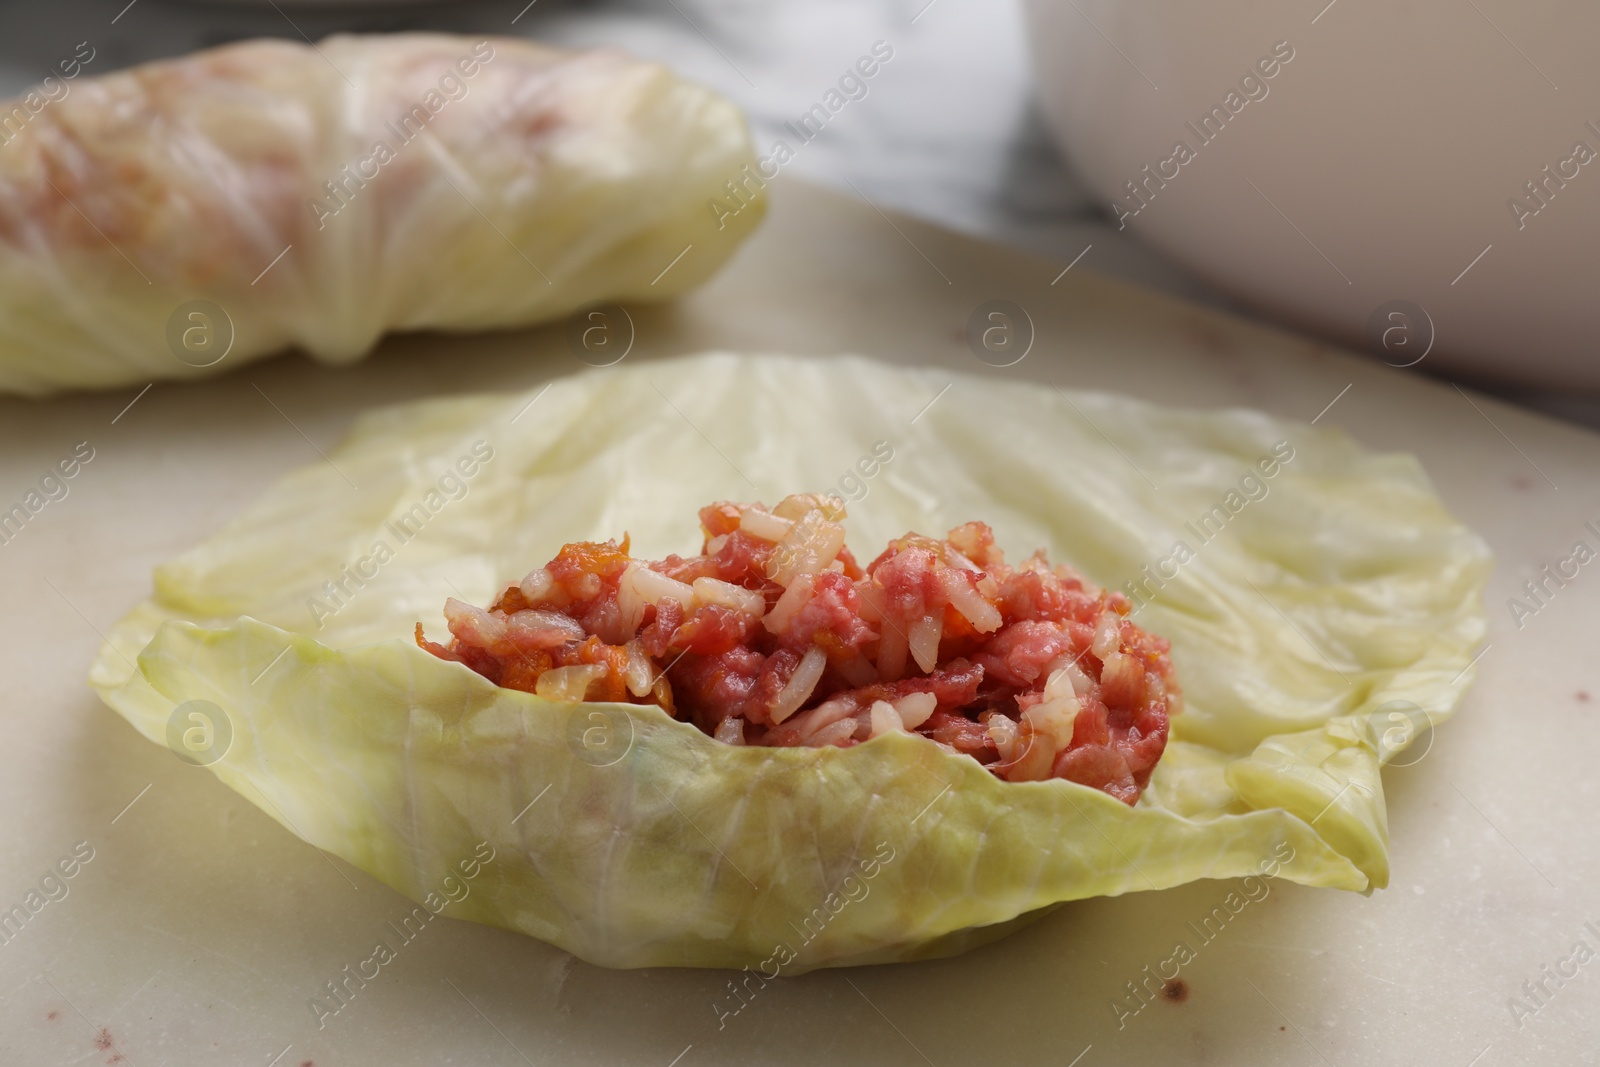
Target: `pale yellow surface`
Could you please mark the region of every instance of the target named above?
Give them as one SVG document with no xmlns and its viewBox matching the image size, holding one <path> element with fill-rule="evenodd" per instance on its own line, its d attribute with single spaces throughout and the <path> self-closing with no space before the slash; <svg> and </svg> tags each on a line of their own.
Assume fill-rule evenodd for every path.
<svg viewBox="0 0 1600 1067">
<path fill-rule="evenodd" d="M 1518 1031 L 1505 1002 L 1585 934 L 1595 862 L 1592 706 L 1576 694 L 1600 688 L 1590 653 L 1595 597 L 1587 567 L 1518 630 L 1504 603 L 1533 569 L 1567 555 L 1597 514 L 1594 437 L 1298 340 L 1117 286 L 1086 272 L 1035 261 L 900 219 L 892 226 L 868 206 L 783 182 L 769 223 L 714 283 L 674 308 L 636 309 L 636 360 L 712 348 L 861 354 L 1203 407 L 1251 406 L 1292 418 L 1340 424 L 1368 448 L 1416 452 L 1454 513 L 1488 540 L 1501 565 L 1489 588 L 1490 644 L 1463 708 L 1417 764 L 1384 772 L 1392 840 L 1392 887 L 1368 898 L 1274 882 L 1206 944 L 1190 930 L 1240 886 L 1217 882 L 1070 904 L 1015 937 L 951 960 L 804 976 L 762 988 L 736 1016 L 727 972 L 603 971 L 523 936 L 436 919 L 320 1030 L 306 1002 L 400 923 L 410 903 L 360 872 L 320 855 L 214 779 L 140 737 L 81 684 L 99 634 L 148 591 L 150 569 L 216 530 L 279 476 L 331 447 L 362 407 L 449 391 L 523 388 L 579 368 L 560 329 L 468 339 L 401 338 L 352 371 L 329 371 L 292 357 L 200 385 L 156 387 L 118 418 L 133 393 L 0 407 L 0 502 L 7 504 L 87 438 L 96 456 L 0 555 L 9 745 L 0 761 L 0 908 L 16 903 L 79 840 L 95 855 L 0 953 L 0 1051 L 23 1062 L 246 1063 L 347 1063 L 642 1063 L 682 1063 L 992 1063 L 997 1048 L 1019 1063 L 1112 1063 L 1468 1063 L 1579 1062 L 1592 1055 L 1598 988 L 1581 972 Z M 978 365 L 961 336 L 970 310 L 993 297 L 1024 305 L 1039 331 L 1028 358 L 1003 372 Z M 1119 1028 L 1111 1002 L 1182 939 L 1194 948 L 1185 1003 L 1154 1002 Z M 95 1049 L 103 1025 L 115 1047 Z"/>
</svg>

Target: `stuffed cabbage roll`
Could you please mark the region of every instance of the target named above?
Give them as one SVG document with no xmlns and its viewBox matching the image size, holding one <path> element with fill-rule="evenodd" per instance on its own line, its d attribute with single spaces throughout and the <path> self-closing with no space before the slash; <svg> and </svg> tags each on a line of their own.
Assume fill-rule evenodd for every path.
<svg viewBox="0 0 1600 1067">
<path fill-rule="evenodd" d="M 0 105 L 0 391 L 38 394 L 66 388 L 107 387 L 214 373 L 293 345 L 330 364 L 359 360 L 387 331 L 507 328 L 537 323 L 603 300 L 656 300 L 680 294 L 710 276 L 762 216 L 765 200 L 743 118 L 735 106 L 657 66 L 609 50 L 567 52 L 516 39 L 409 34 L 332 37 L 315 46 L 276 40 L 249 41 L 97 77 L 87 74 Z"/>
</svg>

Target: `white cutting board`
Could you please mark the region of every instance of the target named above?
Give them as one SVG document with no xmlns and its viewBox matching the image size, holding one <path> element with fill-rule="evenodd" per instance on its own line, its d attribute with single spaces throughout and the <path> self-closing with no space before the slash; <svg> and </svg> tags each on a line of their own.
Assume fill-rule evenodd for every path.
<svg viewBox="0 0 1600 1067">
<path fill-rule="evenodd" d="M 516 933 L 435 920 L 319 1031 L 308 999 L 361 960 L 412 905 L 377 881 L 305 844 L 214 779 L 140 737 L 83 684 L 102 630 L 148 592 L 150 568 L 214 531 L 280 475 L 332 447 L 362 407 L 453 391 L 523 388 L 580 368 L 560 328 L 484 337 L 397 339 L 350 371 L 285 357 L 197 385 L 158 384 L 125 411 L 138 390 L 44 402 L 0 401 L 0 508 L 85 440 L 96 456 L 0 555 L 3 730 L 0 748 L 0 909 L 17 904 L 80 841 L 94 854 L 0 951 L 0 1064 L 482 1065 L 955 1064 L 1425 1064 L 1600 1063 L 1600 960 L 1555 986 L 1540 969 L 1562 967 L 1578 937 L 1600 951 L 1600 848 L 1595 825 L 1600 564 L 1587 567 L 1518 630 L 1505 601 L 1541 565 L 1566 556 L 1600 512 L 1600 437 L 1310 342 L 971 240 L 785 180 L 768 223 L 713 284 L 675 307 L 636 310 L 634 361 L 713 347 L 868 355 L 1205 407 L 1244 406 L 1341 425 L 1370 447 L 1417 452 L 1455 513 L 1487 538 L 1500 559 L 1489 593 L 1492 642 L 1466 704 L 1416 765 L 1386 771 L 1394 883 L 1371 897 L 1281 884 L 1245 908 L 1183 969 L 1188 999 L 1155 1001 L 1119 1029 L 1113 1003 L 1236 886 L 1215 882 L 1068 905 L 1008 940 L 951 960 L 806 975 L 772 984 L 719 1027 L 728 972 L 600 970 Z M 999 297 L 1026 308 L 1038 337 L 1015 367 L 987 369 L 967 350 L 963 325 L 978 303 Z M 1515 1017 L 1507 1001 L 1543 978 L 1546 992 Z"/>
</svg>

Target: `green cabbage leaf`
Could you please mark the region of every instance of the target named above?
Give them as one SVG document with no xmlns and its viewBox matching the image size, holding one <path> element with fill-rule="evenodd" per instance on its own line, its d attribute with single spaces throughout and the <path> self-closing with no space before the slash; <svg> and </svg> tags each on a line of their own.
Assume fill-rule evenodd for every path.
<svg viewBox="0 0 1600 1067">
<path fill-rule="evenodd" d="M 1450 716 L 1469 683 L 1486 623 L 1481 594 L 1492 561 L 1481 540 L 1449 516 L 1414 457 L 1366 452 L 1342 433 L 1243 411 L 1188 411 L 1006 379 L 898 369 L 867 360 L 708 355 L 587 372 L 526 394 L 438 399 L 368 412 L 327 461 L 291 473 L 222 532 L 157 570 L 153 595 L 113 629 L 92 670 L 91 684 L 142 733 L 209 769 L 296 834 L 420 901 L 492 849 L 451 915 L 525 932 L 603 966 L 748 966 L 770 972 L 949 955 L 997 937 L 1064 901 L 1251 874 L 1364 892 L 1387 884 L 1388 844 L 1380 766 Z M 630 534 L 637 557 L 699 550 L 696 508 L 715 499 L 776 499 L 795 491 L 832 491 L 848 497 L 850 544 L 868 558 L 891 537 L 984 519 L 1015 559 L 1038 548 L 1135 597 L 1138 623 L 1170 639 L 1186 705 L 1147 792 L 1134 808 L 1069 781 L 1009 783 L 915 735 L 888 735 L 848 749 L 770 749 L 727 746 L 649 706 L 556 703 L 494 685 L 413 645 L 415 622 L 441 637 L 446 597 L 484 603 L 571 541 Z"/>
<path fill-rule="evenodd" d="M 603 362 L 613 320 L 587 318 L 599 302 L 661 302 L 689 292 L 718 270 L 765 214 L 767 200 L 747 124 L 737 106 L 657 65 L 608 49 L 566 51 L 515 38 L 408 33 L 331 36 L 317 45 L 273 38 L 247 41 L 101 75 L 97 67 L 46 109 L 5 101 L 4 148 L 0 158 L 0 392 L 33 395 L 211 376 L 291 348 L 338 366 L 364 358 L 387 332 L 478 332 L 551 322 L 588 308 L 572 340 Z"/>
</svg>

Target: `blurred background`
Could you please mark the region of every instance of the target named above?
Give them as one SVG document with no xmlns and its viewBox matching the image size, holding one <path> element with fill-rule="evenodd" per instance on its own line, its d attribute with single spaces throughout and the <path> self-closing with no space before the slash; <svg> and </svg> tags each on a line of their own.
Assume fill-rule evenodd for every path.
<svg viewBox="0 0 1600 1067">
<path fill-rule="evenodd" d="M 1185 266 L 1112 218 L 1110 189 L 1097 196 L 1052 137 L 1041 107 L 1025 0 L 495 0 L 491 2 L 330 4 L 266 0 L 208 3 L 138 0 L 55 0 L 51 3 L 0 3 L 0 95 L 20 94 L 85 39 L 97 50 L 90 75 L 256 35 L 315 41 L 331 33 L 428 30 L 525 36 L 568 47 L 615 46 L 661 62 L 738 102 L 748 114 L 759 150 L 769 145 L 875 40 L 892 40 L 896 55 L 884 73 L 782 171 L 955 229 L 1156 289 L 1347 344 L 1360 339 L 1309 316 L 1273 307 L 1271 300 L 1241 301 Z M 1416 369 L 1457 380 L 1568 420 L 1600 428 L 1600 394 L 1477 369 L 1434 358 Z M 1145 74 L 1082 8 L 1054 22 L 1131 80 Z M 1134 159 L 1167 136 L 1136 129 Z M 1566 225 L 1597 217 L 1587 204 L 1568 204 Z M 1484 21 L 1540 73 L 1544 72 L 1486 13 Z M 1492 55 L 1492 70 L 1505 71 L 1519 62 L 1509 49 Z M 1482 229 L 1505 221 L 1497 202 L 1488 200 Z M 1121 136 L 1114 108 L 1100 141 Z M 1265 51 L 1270 41 L 1245 41 L 1246 50 Z M 1475 57 L 1466 49 L 1467 75 L 1476 78 Z M 1484 238 L 1464 233 L 1462 243 L 1477 248 Z M 1514 362 L 1520 352 L 1491 353 Z M 1201 179 L 1188 180 L 1199 197 Z"/>
</svg>

